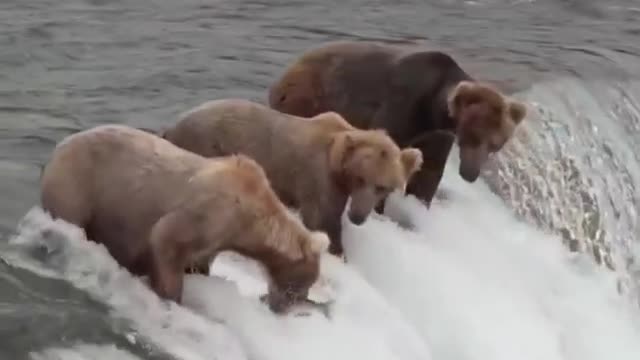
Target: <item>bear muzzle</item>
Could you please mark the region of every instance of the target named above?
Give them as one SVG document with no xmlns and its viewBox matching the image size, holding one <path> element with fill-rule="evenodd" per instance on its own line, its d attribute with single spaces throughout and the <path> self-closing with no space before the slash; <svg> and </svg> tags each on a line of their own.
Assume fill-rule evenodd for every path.
<svg viewBox="0 0 640 360">
<path fill-rule="evenodd" d="M 480 172 L 479 169 L 475 168 L 466 167 L 460 166 L 459 173 L 460 176 L 466 181 L 470 183 L 472 183 L 476 181 L 479 176 Z"/>
<path fill-rule="evenodd" d="M 380 202 L 381 198 L 378 194 L 375 193 L 373 186 L 366 186 L 353 191 L 351 194 L 348 209 L 347 216 L 350 222 L 356 225 L 362 225 L 367 219 L 369 215 L 374 209 L 375 206 Z"/>
<path fill-rule="evenodd" d="M 356 225 L 361 225 L 366 221 L 368 214 L 361 214 L 353 212 L 349 212 L 348 215 L 349 221 Z"/>
<path fill-rule="evenodd" d="M 476 147 L 460 147 L 460 158 L 459 175 L 466 181 L 472 183 L 478 179 L 482 167 L 488 158 L 489 154 L 485 146 L 478 146 Z"/>
</svg>

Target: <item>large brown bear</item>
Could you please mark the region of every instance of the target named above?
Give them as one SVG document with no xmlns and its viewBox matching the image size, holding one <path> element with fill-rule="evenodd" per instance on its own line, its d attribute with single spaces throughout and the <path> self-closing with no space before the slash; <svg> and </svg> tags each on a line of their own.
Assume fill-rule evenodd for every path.
<svg viewBox="0 0 640 360">
<path fill-rule="evenodd" d="M 380 200 L 396 189 L 403 191 L 408 180 L 421 166 L 422 158 L 419 150 L 408 148 L 401 150 L 383 130 L 360 130 L 347 123 L 341 116 L 332 112 L 324 113 L 304 121 L 297 117 L 281 113 L 261 104 L 241 99 L 228 99 L 207 102 L 189 111 L 172 127 L 165 130 L 163 137 L 178 146 L 204 156 L 215 156 L 242 153 L 255 159 L 264 169 L 276 193 L 287 206 L 299 209 L 305 225 L 312 230 L 322 230 L 328 234 L 331 242 L 329 252 L 339 256 L 343 255 L 341 236 L 341 217 L 350 196 L 351 200 L 347 218 L 356 225 L 362 224 Z"/>
<path fill-rule="evenodd" d="M 304 117 L 311 117 L 327 111 L 335 111 L 356 127 L 367 129 L 385 129 L 400 147 L 412 146 L 423 150 L 424 165 L 407 186 L 407 192 L 429 204 L 440 182 L 448 156 L 456 135 L 460 149 L 459 175 L 468 182 L 475 182 L 489 154 L 500 150 L 526 115 L 526 107 L 521 103 L 508 98 L 489 85 L 477 82 L 469 75 L 446 53 L 368 42 L 341 41 L 327 43 L 304 53 L 289 66 L 269 90 L 269 106 L 279 111 Z"/>
<path fill-rule="evenodd" d="M 280 201 L 273 191 L 263 170 L 254 160 L 242 155 L 207 159 L 179 148 L 155 135 L 122 125 L 104 125 L 69 136 L 57 146 L 43 172 L 41 182 L 41 200 L 43 208 L 55 218 L 60 218 L 84 229 L 88 239 L 104 245 L 116 261 L 135 275 L 149 275 L 150 286 L 159 296 L 181 303 L 184 269 L 192 263 L 208 265 L 221 250 L 232 250 L 262 262 L 272 277 L 268 296 L 270 308 L 275 312 L 285 311 L 293 303 L 306 299 L 307 291 L 319 276 L 319 256 L 329 245 L 327 234 L 309 231 Z"/>
</svg>

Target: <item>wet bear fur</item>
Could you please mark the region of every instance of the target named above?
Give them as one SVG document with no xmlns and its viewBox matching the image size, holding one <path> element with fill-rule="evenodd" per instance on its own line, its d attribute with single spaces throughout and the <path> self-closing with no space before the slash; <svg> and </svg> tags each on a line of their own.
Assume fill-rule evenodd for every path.
<svg viewBox="0 0 640 360">
<path fill-rule="evenodd" d="M 268 297 L 271 310 L 278 312 L 306 296 L 309 288 L 319 276 L 319 256 L 330 245 L 326 234 L 309 231 L 280 201 L 273 191 L 263 170 L 254 160 L 242 155 L 207 158 L 188 152 L 153 134 L 121 125 L 102 125 L 70 136 L 59 143 L 45 167 L 41 179 L 41 202 L 43 209 L 51 214 L 53 218 L 62 219 L 85 230 L 88 239 L 104 245 L 117 262 L 135 275 L 148 276 L 150 287 L 162 298 L 181 302 L 184 269 L 195 264 L 205 271 L 220 251 L 232 250 L 263 263 L 271 277 Z"/>
<path fill-rule="evenodd" d="M 256 160 L 264 169 L 276 193 L 287 206 L 298 209 L 306 226 L 312 230 L 320 230 L 328 233 L 331 243 L 329 252 L 339 256 L 343 255 L 341 236 L 342 229 L 341 218 L 349 198 L 348 220 L 357 225 L 362 224 L 376 205 L 391 192 L 398 190 L 403 192 L 409 179 L 421 166 L 422 158 L 419 150 L 410 148 L 400 149 L 383 130 L 363 130 L 355 128 L 334 112 L 326 112 L 309 119 L 302 119 L 276 111 L 262 104 L 242 99 L 225 99 L 206 102 L 185 113 L 174 126 L 168 127 L 162 136 L 179 147 L 207 157 L 242 153 Z"/>
<path fill-rule="evenodd" d="M 282 112 L 303 117 L 311 117 L 327 111 L 337 112 L 353 125 L 365 129 L 385 129 L 400 147 L 417 147 L 423 152 L 424 166 L 412 177 L 406 192 L 414 195 L 429 205 L 440 182 L 449 153 L 456 138 L 460 151 L 459 175 L 468 182 L 475 182 L 490 153 L 498 152 L 511 137 L 515 129 L 526 116 L 526 105 L 504 95 L 489 84 L 476 81 L 460 67 L 452 57 L 445 53 L 406 46 L 400 46 L 362 41 L 340 41 L 326 43 L 303 53 L 289 65 L 269 89 L 268 100 L 270 107 Z"/>
</svg>

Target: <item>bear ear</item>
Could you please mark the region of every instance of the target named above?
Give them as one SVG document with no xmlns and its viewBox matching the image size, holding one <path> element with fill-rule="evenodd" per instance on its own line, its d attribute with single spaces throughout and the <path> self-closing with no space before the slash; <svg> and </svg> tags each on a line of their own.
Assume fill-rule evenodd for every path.
<svg viewBox="0 0 640 360">
<path fill-rule="evenodd" d="M 355 146 L 353 137 L 349 134 L 345 132 L 339 132 L 332 137 L 330 148 L 330 165 L 333 171 L 342 171 L 345 162 L 349 155 L 353 150 Z"/>
<path fill-rule="evenodd" d="M 448 111 L 450 117 L 455 118 L 457 115 L 461 101 L 469 94 L 473 91 L 476 86 L 473 82 L 469 81 L 461 81 L 452 89 L 448 95 L 447 99 L 447 103 Z"/>
<path fill-rule="evenodd" d="M 525 104 L 521 102 L 513 100 L 509 100 L 507 104 L 508 104 L 508 112 L 514 124 L 519 124 L 523 120 L 527 113 L 527 110 Z"/>
<path fill-rule="evenodd" d="M 421 168 L 423 163 L 423 157 L 422 153 L 419 149 L 415 148 L 407 148 L 402 150 L 401 155 L 401 160 L 405 171 L 405 175 L 408 179 L 410 176 Z"/>
<path fill-rule="evenodd" d="M 312 255 L 319 255 L 327 251 L 329 247 L 330 243 L 329 237 L 325 232 L 319 231 L 311 231 L 310 241 L 309 248 L 311 251 Z"/>
</svg>

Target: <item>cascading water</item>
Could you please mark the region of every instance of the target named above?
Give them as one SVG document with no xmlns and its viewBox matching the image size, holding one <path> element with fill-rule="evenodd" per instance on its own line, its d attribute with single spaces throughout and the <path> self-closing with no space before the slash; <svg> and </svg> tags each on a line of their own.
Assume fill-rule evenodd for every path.
<svg viewBox="0 0 640 360">
<path fill-rule="evenodd" d="M 632 76 L 639 74 L 638 7 L 635 0 L 587 1 L 544 0 L 414 1 L 389 2 L 365 0 L 321 2 L 288 0 L 256 1 L 153 0 L 145 2 L 82 0 L 3 0 L 0 9 L 0 232 L 11 231 L 22 218 L 14 234 L 0 241 L 0 359 L 85 360 L 93 359 L 210 360 L 366 359 L 397 360 L 636 360 L 640 359 L 640 312 L 637 295 L 640 291 L 640 223 L 640 84 Z M 66 135 L 104 122 L 119 122 L 151 129 L 170 124 L 179 113 L 205 100 L 227 97 L 242 97 L 263 101 L 266 89 L 287 62 L 308 47 L 343 38 L 432 45 L 450 51 L 475 76 L 517 89 L 516 97 L 529 101 L 532 111 L 515 138 L 494 159 L 481 180 L 470 185 L 458 177 L 454 150 L 442 183 L 442 194 L 428 211 L 411 199 L 391 198 L 388 215 L 414 227 L 406 230 L 385 217 L 374 216 L 359 228 L 345 221 L 344 236 L 348 265 L 327 256 L 323 262 L 323 273 L 336 291 L 330 319 L 313 310 L 306 316 L 275 317 L 258 299 L 265 286 L 263 276 L 248 264 L 223 255 L 213 264 L 211 277 L 188 276 L 182 306 L 165 304 L 147 288 L 144 279 L 135 278 L 118 266 L 103 248 L 86 240 L 78 229 L 54 221 L 33 206 L 37 204 L 39 171 L 55 143 Z"/>
<path fill-rule="evenodd" d="M 527 123 L 496 161 L 496 167 L 488 170 L 487 182 L 465 183 L 457 174 L 457 151 L 452 152 L 443 180 L 445 197 L 439 196 L 428 211 L 412 198 L 391 197 L 385 217 L 375 216 L 359 227 L 345 222 L 345 247 L 349 261 L 347 265 L 327 256 L 323 263 L 323 275 L 334 288 L 335 302 L 329 319 L 313 311 L 307 316 L 274 317 L 257 298 L 265 289 L 264 277 L 247 265 L 251 262 L 235 262 L 222 255 L 212 266 L 212 277 L 189 276 L 185 284 L 184 307 L 163 305 L 144 283 L 117 266 L 104 249 L 86 241 L 78 229 L 52 220 L 36 208 L 26 216 L 6 253 L 9 262 L 47 276 L 64 279 L 113 308 L 112 317 L 128 319 L 132 325 L 125 338 L 132 344 L 152 344 L 153 354 L 164 353 L 179 359 L 208 359 L 213 356 L 228 359 L 377 359 L 500 360 L 504 359 L 559 360 L 636 360 L 640 351 L 640 309 L 633 300 L 633 288 L 637 275 L 630 260 L 636 238 L 634 182 L 638 175 L 633 150 L 637 140 L 612 141 L 629 137 L 637 125 L 637 93 L 633 85 L 608 86 L 567 80 L 539 85 L 516 95 L 534 105 Z M 44 350 L 41 354 L 86 354 L 88 344 Z M 41 231 L 57 233 L 56 241 L 42 242 Z M 395 221 L 410 225 L 412 229 L 401 227 Z M 564 244 L 581 251 L 569 252 Z"/>
<path fill-rule="evenodd" d="M 639 289 L 637 257 L 638 235 L 640 231 L 638 212 L 640 208 L 640 95 L 640 82 L 622 82 L 584 81 L 573 79 L 563 79 L 558 81 L 537 84 L 521 95 L 534 107 L 523 131 L 497 157 L 494 168 L 488 171 L 491 185 L 519 215 L 548 231 L 561 234 L 564 242 L 571 250 L 591 253 L 597 263 L 619 272 L 621 276 L 621 291 L 637 298 Z"/>
</svg>

